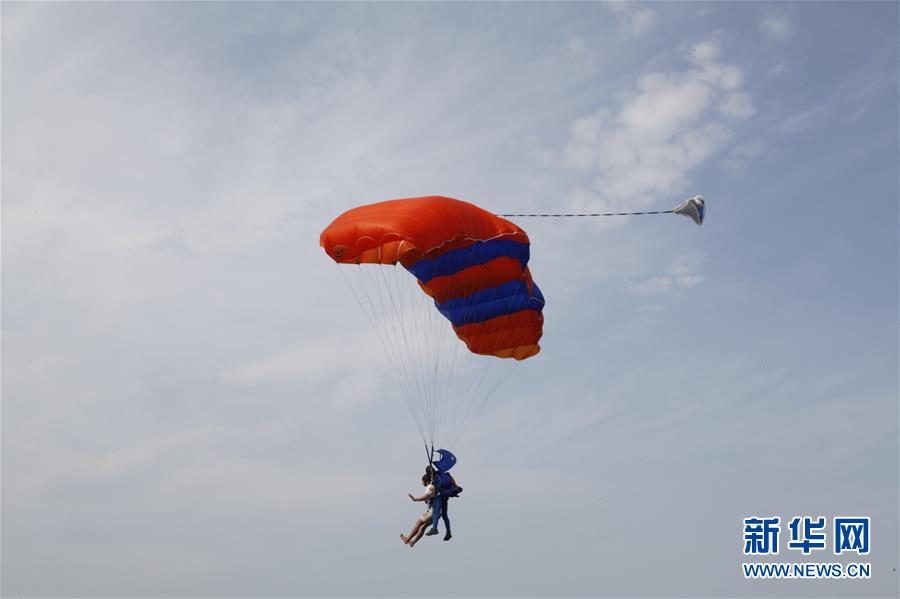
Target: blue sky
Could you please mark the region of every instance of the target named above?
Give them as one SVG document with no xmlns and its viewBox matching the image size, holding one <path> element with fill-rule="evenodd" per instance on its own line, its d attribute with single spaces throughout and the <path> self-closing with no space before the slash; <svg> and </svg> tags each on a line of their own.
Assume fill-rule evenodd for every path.
<svg viewBox="0 0 900 599">
<path fill-rule="evenodd" d="M 50 4 L 2 3 L 2 595 L 9 596 L 419 596 L 424 594 L 480 596 L 898 596 L 898 586 L 898 304 L 898 5 L 894 3 L 266 3 Z M 668 215 L 596 221 L 520 220 L 532 240 L 531 269 L 547 299 L 542 354 L 515 367 L 458 447 L 464 497 L 452 504 L 455 533 L 451 544 L 427 539 L 411 551 L 396 539 L 420 512 L 404 495 L 418 488 L 421 442 L 366 320 L 317 240 L 322 227 L 351 206 L 392 198 L 439 194 L 465 199 L 495 212 L 665 209 L 698 192 L 710 203 L 706 226 Z M 744 581 L 741 518 L 757 515 L 871 515 L 873 523 L 872 579 L 865 581 Z"/>
</svg>

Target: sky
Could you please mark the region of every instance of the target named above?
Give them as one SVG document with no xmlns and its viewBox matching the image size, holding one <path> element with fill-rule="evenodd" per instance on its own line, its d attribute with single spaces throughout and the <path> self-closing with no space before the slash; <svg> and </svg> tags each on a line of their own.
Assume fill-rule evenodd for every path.
<svg viewBox="0 0 900 599">
<path fill-rule="evenodd" d="M 464 597 L 881 597 L 898 596 L 900 453 L 898 370 L 898 146 L 898 3 L 30 3 L 2 2 L 2 596 L 9 597 L 459 596 Z M 531 239 L 531 271 L 547 299 L 541 354 L 517 364 L 456 446 L 456 478 L 466 491 L 451 503 L 454 539 L 427 538 L 411 550 L 397 539 L 422 511 L 405 496 L 421 488 L 422 442 L 376 338 L 338 270 L 317 244 L 320 230 L 352 206 L 394 198 L 441 195 L 464 199 L 496 213 L 664 210 L 697 193 L 707 198 L 708 220 L 702 227 L 673 215 L 601 219 L 517 219 Z M 759 516 L 871 516 L 872 578 L 865 580 L 745 581 L 742 519 Z M 808 557 L 787 550 L 767 561 L 853 562 L 826 552 Z"/>
</svg>

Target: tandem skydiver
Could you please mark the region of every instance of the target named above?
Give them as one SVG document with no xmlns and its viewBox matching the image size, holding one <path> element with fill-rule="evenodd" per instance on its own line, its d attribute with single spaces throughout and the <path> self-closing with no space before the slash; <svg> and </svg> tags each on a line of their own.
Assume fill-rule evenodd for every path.
<svg viewBox="0 0 900 599">
<path fill-rule="evenodd" d="M 433 482 L 433 472 L 426 469 L 426 473 L 422 478 L 422 484 L 425 488 L 425 492 L 421 497 L 416 497 L 410 493 L 408 495 L 411 500 L 417 502 L 422 501 L 426 502 L 426 509 L 422 516 L 417 519 L 408 535 L 401 534 L 401 540 L 412 548 L 421 539 L 428 525 L 432 520 L 433 503 L 435 498 L 435 488 Z"/>
<path fill-rule="evenodd" d="M 450 451 L 443 449 L 436 450 L 442 456 L 439 460 L 426 467 L 426 475 L 431 474 L 435 491 L 432 501 L 432 528 L 425 534 L 429 536 L 438 534 L 438 522 L 442 517 L 446 530 L 443 541 L 451 540 L 452 536 L 448 514 L 448 501 L 450 497 L 457 497 L 463 490 L 448 472 L 456 462 L 456 458 Z"/>
</svg>

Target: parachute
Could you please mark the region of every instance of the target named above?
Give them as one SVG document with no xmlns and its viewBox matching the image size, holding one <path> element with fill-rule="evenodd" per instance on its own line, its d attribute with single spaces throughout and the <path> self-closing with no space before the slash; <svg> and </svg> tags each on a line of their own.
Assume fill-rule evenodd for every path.
<svg viewBox="0 0 900 599">
<path fill-rule="evenodd" d="M 354 208 L 337 217 L 320 235 L 320 245 L 339 266 L 359 304 L 371 322 L 426 446 L 433 447 L 438 439 L 450 446 L 465 432 L 475 415 L 509 372 L 508 365 L 537 355 L 542 334 L 544 298 L 529 272 L 530 243 L 526 232 L 515 224 L 467 202 L 440 196 L 430 196 L 386 201 Z"/>
<path fill-rule="evenodd" d="M 685 216 L 689 218 L 699 226 L 702 225 L 705 219 L 706 211 L 705 199 L 701 196 L 697 195 L 686 200 L 672 210 L 673 213 Z"/>
<path fill-rule="evenodd" d="M 438 460 L 432 459 L 432 464 L 438 472 L 447 472 L 456 464 L 457 460 L 456 456 L 453 453 L 446 449 L 438 449 L 434 451 L 440 456 Z"/>
</svg>

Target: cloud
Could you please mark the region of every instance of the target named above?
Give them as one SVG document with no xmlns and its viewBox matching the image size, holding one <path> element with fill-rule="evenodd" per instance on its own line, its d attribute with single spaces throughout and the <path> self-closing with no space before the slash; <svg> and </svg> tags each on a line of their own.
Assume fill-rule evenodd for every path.
<svg viewBox="0 0 900 599">
<path fill-rule="evenodd" d="M 617 17 L 621 25 L 631 36 L 638 37 L 642 36 L 651 29 L 656 19 L 656 11 L 649 8 L 644 8 L 632 2 L 611 2 L 604 5 Z"/>
<path fill-rule="evenodd" d="M 794 114 L 786 118 L 780 127 L 780 130 L 787 133 L 797 133 L 817 127 L 824 123 L 829 118 L 829 110 L 824 106 L 819 105 Z"/>
<path fill-rule="evenodd" d="M 712 101 L 714 92 L 712 88 L 692 77 L 673 80 L 665 74 L 655 73 L 642 78 L 639 84 L 639 92 L 623 106 L 618 119 L 623 128 L 652 141 L 671 139 L 682 127 L 696 121 Z"/>
<path fill-rule="evenodd" d="M 703 63 L 709 63 L 715 60 L 718 56 L 720 52 L 720 44 L 715 39 L 710 39 L 693 45 L 691 48 L 691 54 L 696 61 Z"/>
<path fill-rule="evenodd" d="M 571 124 L 571 141 L 564 150 L 565 162 L 571 166 L 583 169 L 591 168 L 596 162 L 598 146 L 602 141 L 601 134 L 610 117 L 610 113 L 604 108 L 592 114 L 578 118 Z"/>
<path fill-rule="evenodd" d="M 385 359 L 373 334 L 366 330 L 355 339 L 320 336 L 303 345 L 255 358 L 250 361 L 232 366 L 223 372 L 223 379 L 231 385 L 249 386 L 328 379 L 346 376 L 350 370 L 347 364 L 366 363 L 376 367 L 385 368 Z"/>
<path fill-rule="evenodd" d="M 726 168 L 733 172 L 740 173 L 745 171 L 752 161 L 765 154 L 768 148 L 762 141 L 755 140 L 735 145 L 730 149 L 723 162 Z"/>
<path fill-rule="evenodd" d="M 774 77 L 785 75 L 791 72 L 791 68 L 787 61 L 782 59 L 777 63 L 769 68 L 767 71 L 767 76 Z"/>
<path fill-rule="evenodd" d="M 788 16 L 782 12 L 768 11 L 761 17 L 758 30 L 770 39 L 778 41 L 783 41 L 789 38 L 793 32 L 793 26 Z"/>
<path fill-rule="evenodd" d="M 749 94 L 742 92 L 726 94 L 722 99 L 718 106 L 719 112 L 733 119 L 746 119 L 752 117 L 755 111 L 752 100 Z"/>
<path fill-rule="evenodd" d="M 633 90 L 616 110 L 601 108 L 574 121 L 570 130 L 570 139 L 563 153 L 566 164 L 576 169 L 595 173 L 594 189 L 573 196 L 573 208 L 599 210 L 603 208 L 640 208 L 663 196 L 668 197 L 686 187 L 690 171 L 720 150 L 732 137 L 731 121 L 749 119 L 755 112 L 750 94 L 742 91 L 743 73 L 737 66 L 719 60 L 721 49 L 718 40 L 707 40 L 693 46 L 688 57 L 690 68 L 680 72 L 655 72 L 642 76 Z"/>
<path fill-rule="evenodd" d="M 521 146 L 525 153 L 541 165 L 549 167 L 556 164 L 558 160 L 553 150 L 547 146 L 539 136 L 535 135 L 529 135 L 520 140 Z"/>
<path fill-rule="evenodd" d="M 582 36 L 575 36 L 568 39 L 564 45 L 563 56 L 566 62 L 580 66 L 585 69 L 591 69 L 596 63 L 596 49 Z"/>
<path fill-rule="evenodd" d="M 697 272 L 702 261 L 698 256 L 678 256 L 670 265 L 664 274 L 646 278 L 629 286 L 629 291 L 635 296 L 641 298 L 649 298 L 672 292 L 679 289 L 690 289 L 699 285 L 707 279 Z"/>
</svg>

